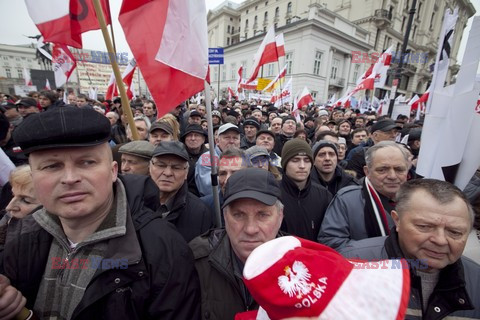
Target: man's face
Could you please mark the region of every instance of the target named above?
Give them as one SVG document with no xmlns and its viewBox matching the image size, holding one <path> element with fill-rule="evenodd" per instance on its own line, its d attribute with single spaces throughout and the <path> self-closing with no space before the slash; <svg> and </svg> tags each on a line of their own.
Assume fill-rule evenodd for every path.
<svg viewBox="0 0 480 320">
<path fill-rule="evenodd" d="M 288 177 L 295 182 L 303 182 L 307 180 L 309 176 L 312 166 L 310 159 L 306 156 L 302 155 L 298 155 L 289 160 L 285 168 L 285 172 Z"/>
<path fill-rule="evenodd" d="M 372 133 L 372 138 L 376 144 L 377 143 L 383 141 L 395 141 L 395 139 L 397 135 L 397 129 L 393 129 L 386 131 L 382 131 L 378 130 Z"/>
<path fill-rule="evenodd" d="M 315 162 L 314 164 L 317 170 L 325 174 L 329 174 L 335 171 L 336 166 L 338 161 L 337 156 L 333 148 L 329 147 L 322 147 L 324 148 L 320 149 L 315 158 Z"/>
<path fill-rule="evenodd" d="M 294 120 L 288 119 L 290 120 L 285 121 L 282 126 L 282 130 L 285 135 L 292 135 L 295 133 L 296 129 L 296 123 Z"/>
<path fill-rule="evenodd" d="M 77 103 L 77 97 L 74 95 L 73 94 L 69 94 L 67 97 L 68 104 L 72 105 L 76 105 Z"/>
<path fill-rule="evenodd" d="M 260 245 L 275 238 L 279 230 L 283 217 L 283 211 L 281 211 L 274 205 L 268 206 L 254 199 L 245 198 L 233 201 L 224 212 L 225 224 L 226 232 L 229 238 L 233 250 L 237 257 L 244 263 L 252 251 Z"/>
<path fill-rule="evenodd" d="M 116 124 L 117 120 L 117 119 L 112 112 L 108 112 L 106 115 L 107 118 L 109 119 L 110 123 L 112 126 Z"/>
<path fill-rule="evenodd" d="M 145 158 L 139 157 L 134 155 L 126 154 L 122 154 L 121 157 L 121 172 L 124 174 L 133 174 L 148 175 L 149 173 L 149 160 Z"/>
<path fill-rule="evenodd" d="M 221 118 L 217 116 L 212 116 L 212 123 L 215 127 L 215 125 L 219 125 L 221 122 Z"/>
<path fill-rule="evenodd" d="M 225 186 L 227 182 L 231 175 L 238 171 L 247 167 L 242 158 L 234 156 L 236 157 L 225 157 L 221 159 L 219 163 L 218 174 L 218 180 L 220 188 L 223 194 L 225 191 Z"/>
<path fill-rule="evenodd" d="M 350 134 L 350 130 L 351 128 L 349 123 L 345 122 L 344 122 L 339 126 L 338 130 L 339 134 L 345 136 Z"/>
<path fill-rule="evenodd" d="M 358 128 L 363 128 L 365 125 L 365 120 L 362 118 L 356 118 L 355 121 L 355 127 Z"/>
<path fill-rule="evenodd" d="M 148 131 L 146 123 L 142 120 L 136 120 L 135 123 L 139 137 L 140 140 L 146 140 L 146 139 L 148 135 Z M 129 139 L 133 138 L 131 136 L 130 135 Z M 131 131 L 130 134 L 131 135 Z"/>
<path fill-rule="evenodd" d="M 188 123 L 191 124 L 196 124 L 201 125 L 201 119 L 203 119 L 199 116 L 190 116 L 188 119 Z"/>
<path fill-rule="evenodd" d="M 268 119 L 270 123 L 271 123 L 274 118 L 277 117 L 277 114 L 273 112 L 269 114 L 269 118 Z"/>
<path fill-rule="evenodd" d="M 365 174 L 368 178 L 377 192 L 392 199 L 394 198 L 401 185 L 407 180 L 408 166 L 402 153 L 399 149 L 392 147 L 386 147 L 376 151 L 372 159 L 372 163 L 371 168 L 364 167 Z"/>
<path fill-rule="evenodd" d="M 172 155 L 161 155 L 163 156 L 154 157 L 150 163 L 150 175 L 152 179 L 155 183 L 161 192 L 170 193 L 175 192 L 181 188 L 187 178 L 188 173 L 187 166 L 187 161 L 179 157 Z"/>
<path fill-rule="evenodd" d="M 256 140 L 256 145 L 259 146 L 266 148 L 269 153 L 273 150 L 274 144 L 275 144 L 274 139 L 271 135 L 266 133 L 263 133 L 259 135 Z"/>
<path fill-rule="evenodd" d="M 97 146 L 56 149 L 37 151 L 30 154 L 29 161 L 32 171 L 33 184 L 37 200 L 44 205 L 47 211 L 65 220 L 92 219 L 101 212 L 108 210 L 113 200 L 113 192 L 112 183 L 116 181 L 118 168 L 117 163 L 113 161 L 109 145 L 105 143 Z"/>
<path fill-rule="evenodd" d="M 339 160 L 341 160 L 345 159 L 346 149 L 346 145 L 342 143 L 341 143 L 337 145 L 338 149 L 338 156 Z"/>
<path fill-rule="evenodd" d="M 173 140 L 173 136 L 165 131 L 160 129 L 159 129 L 152 131 L 149 135 L 149 142 L 153 145 L 157 146 L 159 145 L 161 141 L 171 141 Z"/>
<path fill-rule="evenodd" d="M 352 142 L 354 145 L 358 145 L 362 142 L 366 140 L 367 136 L 367 132 L 365 131 L 360 131 L 353 134 L 352 138 Z"/>
<path fill-rule="evenodd" d="M 51 105 L 51 101 L 46 97 L 42 95 L 40 95 L 39 99 L 39 103 L 42 108 L 46 108 Z"/>
<path fill-rule="evenodd" d="M 139 108 L 138 108 L 134 110 L 134 117 L 143 116 L 143 109 Z"/>
<path fill-rule="evenodd" d="M 245 136 L 250 140 L 254 139 L 256 135 L 257 131 L 257 128 L 255 126 L 251 125 L 245 125 L 244 128 Z"/>
<path fill-rule="evenodd" d="M 145 116 L 150 117 L 154 116 L 155 112 L 153 105 L 151 102 L 146 102 L 145 104 L 144 102 L 142 109 L 143 107 L 143 113 Z"/>
<path fill-rule="evenodd" d="M 259 110 L 254 110 L 252 113 L 252 117 L 256 118 L 259 123 L 262 123 L 262 112 Z"/>
<path fill-rule="evenodd" d="M 414 259 L 422 259 L 429 267 L 426 271 L 440 270 L 457 261 L 461 256 L 466 244 L 467 239 L 471 229 L 471 219 L 466 204 L 459 197 L 455 197 L 454 200 L 448 203 L 440 203 L 427 192 L 422 189 L 413 193 L 404 212 L 398 213 L 392 210 L 392 217 L 395 222 L 399 240 L 400 247 L 407 258 Z"/>
<path fill-rule="evenodd" d="M 338 121 L 342 119 L 344 119 L 344 113 L 340 111 L 338 111 L 333 113 L 332 118 L 333 120 Z"/>
<path fill-rule="evenodd" d="M 193 150 L 197 149 L 201 147 L 205 141 L 205 137 L 204 135 L 197 132 L 190 132 L 185 138 L 185 144 L 189 149 Z"/>
<path fill-rule="evenodd" d="M 81 97 L 77 97 L 77 106 L 80 107 L 86 106 L 87 104 L 86 98 Z"/>
<path fill-rule="evenodd" d="M 276 118 L 272 120 L 271 125 L 271 131 L 275 133 L 275 134 L 279 134 L 281 130 L 282 124 L 282 119 L 280 118 Z"/>
<path fill-rule="evenodd" d="M 29 106 L 19 105 L 17 106 L 18 112 L 23 118 L 29 114 L 33 113 L 37 113 L 39 112 L 38 108 L 34 106 Z"/>
<path fill-rule="evenodd" d="M 206 107 L 202 105 L 200 105 L 197 107 L 197 111 L 202 115 L 200 116 L 204 117 L 206 113 Z"/>
<path fill-rule="evenodd" d="M 216 142 L 221 151 L 224 151 L 228 149 L 233 147 L 238 148 L 240 147 L 240 134 L 234 130 L 230 130 L 221 134 L 216 138 Z"/>
<path fill-rule="evenodd" d="M 314 121 L 312 120 L 307 120 L 309 121 L 305 122 L 305 127 L 310 129 L 313 128 L 314 124 Z"/>
</svg>

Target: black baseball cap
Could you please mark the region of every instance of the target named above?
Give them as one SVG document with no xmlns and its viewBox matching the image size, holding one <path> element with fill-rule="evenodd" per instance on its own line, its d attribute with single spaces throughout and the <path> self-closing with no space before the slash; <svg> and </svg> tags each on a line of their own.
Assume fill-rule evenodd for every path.
<svg viewBox="0 0 480 320">
<path fill-rule="evenodd" d="M 18 102 L 17 103 L 17 108 L 19 105 L 24 106 L 28 108 L 29 107 L 37 107 L 37 101 L 35 99 L 31 98 L 23 98 Z"/>
<path fill-rule="evenodd" d="M 225 186 L 224 200 L 225 199 L 222 209 L 232 202 L 239 199 L 246 198 L 254 199 L 270 206 L 275 204 L 277 200 L 279 200 L 281 196 L 280 188 L 273 174 L 266 170 L 258 168 L 247 168 L 235 172 L 228 180 Z"/>
<path fill-rule="evenodd" d="M 394 120 L 390 119 L 383 119 L 379 121 L 378 121 L 372 125 L 371 130 L 372 133 L 376 131 L 380 131 L 385 132 L 389 131 L 393 129 L 401 130 L 402 128 L 396 124 Z"/>
<path fill-rule="evenodd" d="M 187 161 L 189 160 L 189 156 L 185 147 L 184 144 L 178 141 L 162 141 L 154 150 L 152 156 L 153 157 L 155 157 L 165 155 L 174 155 L 179 157 Z"/>
</svg>

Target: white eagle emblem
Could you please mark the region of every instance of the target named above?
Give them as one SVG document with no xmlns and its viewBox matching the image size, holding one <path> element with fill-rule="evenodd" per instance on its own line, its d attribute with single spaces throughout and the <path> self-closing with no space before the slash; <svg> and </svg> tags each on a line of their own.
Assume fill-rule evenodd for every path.
<svg viewBox="0 0 480 320">
<path fill-rule="evenodd" d="M 285 274 L 278 277 L 278 284 L 282 291 L 290 297 L 296 296 L 299 300 L 303 296 L 308 294 L 316 284 L 309 282 L 311 276 L 307 267 L 302 262 L 298 261 L 294 261 L 291 269 L 289 265 L 284 268 Z"/>
</svg>

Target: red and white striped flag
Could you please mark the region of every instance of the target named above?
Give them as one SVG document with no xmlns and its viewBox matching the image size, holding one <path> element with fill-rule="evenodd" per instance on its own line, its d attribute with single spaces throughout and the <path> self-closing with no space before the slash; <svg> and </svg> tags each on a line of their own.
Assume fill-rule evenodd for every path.
<svg viewBox="0 0 480 320">
<path fill-rule="evenodd" d="M 112 72 L 110 77 L 106 93 L 105 98 L 107 100 L 113 100 L 113 97 L 118 95 L 115 78 L 114 72 Z"/>
<path fill-rule="evenodd" d="M 24 81 L 26 86 L 31 86 L 33 85 L 32 80 L 30 75 L 30 71 L 25 68 L 23 68 L 23 75 Z"/>
<path fill-rule="evenodd" d="M 51 88 L 48 78 L 46 79 L 45 90 L 51 90 Z"/>
<path fill-rule="evenodd" d="M 228 88 L 228 100 L 231 101 L 234 99 L 234 100 L 238 100 L 238 99 L 234 91 L 229 87 Z"/>
<path fill-rule="evenodd" d="M 127 95 L 129 99 L 132 99 L 134 95 L 133 86 L 133 78 L 136 67 L 136 63 L 135 59 L 131 59 L 133 60 L 130 60 L 126 68 L 122 74 L 122 82 L 126 85 L 127 89 Z"/>
<path fill-rule="evenodd" d="M 75 58 L 66 45 L 60 44 L 54 44 L 52 51 L 52 68 L 54 72 L 55 78 L 55 83 L 57 88 L 62 86 L 66 83 L 76 67 L 76 60 Z"/>
<path fill-rule="evenodd" d="M 123 28 L 125 36 L 152 95 L 157 104 L 157 117 L 160 117 L 174 108 L 189 97 L 204 89 L 208 71 L 208 57 L 207 26 L 205 2 L 196 0 L 177 0 L 173 1 L 163 0 L 140 1 L 136 0 L 124 0 L 119 15 L 119 20 Z"/>
<path fill-rule="evenodd" d="M 100 28 L 93 4 L 92 0 L 75 1 L 59 0 L 25 0 L 26 5 L 29 15 L 43 36 L 45 42 L 49 42 L 67 45 L 79 48 L 82 48 L 82 43 L 81 34 L 86 31 L 95 30 Z M 108 25 L 111 23 L 108 7 L 108 0 L 101 0 L 102 9 Z"/>
<path fill-rule="evenodd" d="M 261 91 L 271 91 L 278 82 L 282 81 L 282 79 L 284 79 L 286 75 L 286 71 L 287 65 L 285 65 L 280 71 L 278 75 Z"/>
<path fill-rule="evenodd" d="M 270 102 L 274 103 L 274 107 L 278 108 L 283 104 L 287 102 L 291 102 L 293 96 L 292 93 L 292 79 L 290 76 L 290 78 L 285 85 L 283 89 L 279 95 L 275 95 L 271 98 Z"/>
<path fill-rule="evenodd" d="M 259 48 L 254 57 L 254 63 L 253 61 L 252 71 L 251 75 L 247 81 L 249 83 L 255 80 L 262 65 L 273 62 L 278 61 L 276 41 L 275 36 L 274 28 L 272 25 L 269 29 Z"/>
<path fill-rule="evenodd" d="M 278 35 L 277 34 L 275 38 L 277 54 L 278 58 L 285 56 L 285 44 L 284 37 L 283 33 L 282 33 Z"/>
<path fill-rule="evenodd" d="M 301 92 L 296 96 L 296 104 L 294 105 L 294 109 L 291 111 L 298 110 L 296 109 L 301 110 L 302 107 L 305 106 L 314 101 L 314 100 L 309 91 L 307 87 L 305 86 Z"/>
<path fill-rule="evenodd" d="M 241 87 L 240 86 L 242 82 L 243 69 L 243 65 L 240 65 L 240 66 L 237 72 L 238 76 L 237 78 L 236 91 L 239 92 L 240 92 Z"/>
</svg>

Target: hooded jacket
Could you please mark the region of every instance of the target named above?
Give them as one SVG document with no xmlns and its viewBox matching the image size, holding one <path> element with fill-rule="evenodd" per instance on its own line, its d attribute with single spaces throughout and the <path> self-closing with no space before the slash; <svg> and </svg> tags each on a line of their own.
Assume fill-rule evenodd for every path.
<svg viewBox="0 0 480 320">
<path fill-rule="evenodd" d="M 312 170 L 311 177 L 313 182 L 317 183 L 321 185 L 326 188 L 334 196 L 338 191 L 344 187 L 352 185 L 359 185 L 359 184 L 354 177 L 346 173 L 342 168 L 337 165 L 335 169 L 334 175 L 331 181 L 327 182 L 323 180 L 315 167 Z"/>
</svg>

